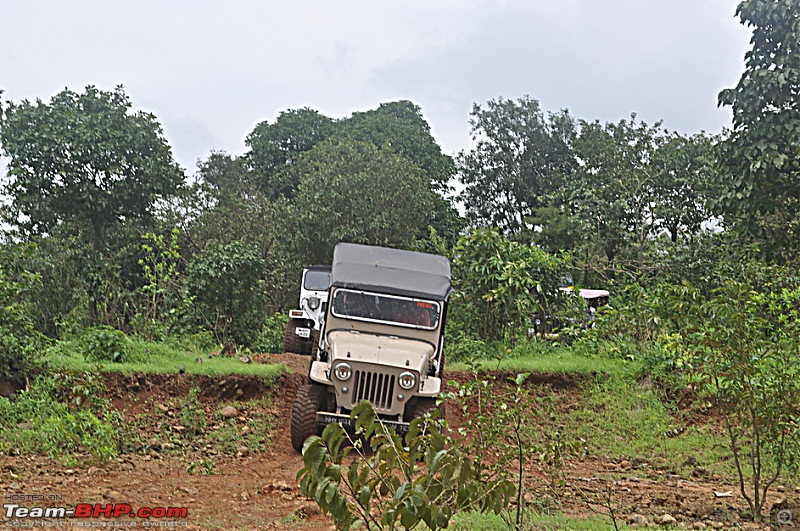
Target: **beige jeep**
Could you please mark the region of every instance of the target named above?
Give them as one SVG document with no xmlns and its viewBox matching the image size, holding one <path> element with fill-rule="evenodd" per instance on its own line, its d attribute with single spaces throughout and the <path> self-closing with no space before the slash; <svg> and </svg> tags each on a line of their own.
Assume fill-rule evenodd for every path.
<svg viewBox="0 0 800 531">
<path fill-rule="evenodd" d="M 320 433 L 325 425 L 336 422 L 351 427 L 350 411 L 363 400 L 369 401 L 385 423 L 400 431 L 407 431 L 410 420 L 436 410 L 436 398 L 442 387 L 443 355 L 443 333 L 448 297 L 451 291 L 449 260 L 437 255 L 341 242 L 335 247 L 331 272 L 330 295 L 319 350 L 313 358 L 309 372 L 309 382 L 298 389 L 292 408 L 291 437 L 293 447 L 300 452 L 306 437 Z"/>
</svg>

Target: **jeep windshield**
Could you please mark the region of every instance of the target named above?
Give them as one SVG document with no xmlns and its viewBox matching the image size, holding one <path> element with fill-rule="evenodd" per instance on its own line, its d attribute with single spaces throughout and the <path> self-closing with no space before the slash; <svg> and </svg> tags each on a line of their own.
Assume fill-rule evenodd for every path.
<svg viewBox="0 0 800 531">
<path fill-rule="evenodd" d="M 380 323 L 398 326 L 432 330 L 438 328 L 440 307 L 438 303 L 433 301 L 345 289 L 338 289 L 334 294 L 332 310 L 334 317 Z"/>
<path fill-rule="evenodd" d="M 311 291 L 327 291 L 329 288 L 331 279 L 331 275 L 330 271 L 316 270 L 309 269 L 305 274 L 304 283 L 304 289 Z"/>
</svg>

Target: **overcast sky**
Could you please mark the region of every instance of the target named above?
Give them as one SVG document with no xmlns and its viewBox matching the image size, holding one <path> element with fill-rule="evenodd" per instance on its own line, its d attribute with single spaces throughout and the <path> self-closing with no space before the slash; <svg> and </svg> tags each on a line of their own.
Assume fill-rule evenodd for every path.
<svg viewBox="0 0 800 531">
<path fill-rule="evenodd" d="M 545 110 L 569 109 L 574 117 L 614 122 L 635 113 L 649 123 L 662 119 L 666 128 L 686 133 L 719 132 L 730 123 L 730 110 L 716 108 L 717 93 L 739 81 L 750 34 L 733 16 L 739 0 L 489 0 L 370 1 L 118 0 L 0 0 L 0 85 L 5 100 L 47 100 L 66 87 L 81 93 L 88 83 L 107 90 L 122 83 L 135 108 L 155 113 L 179 163 L 190 171 L 214 149 L 241 156 L 245 151 L 244 139 L 259 121 L 274 120 L 281 111 L 308 106 L 336 119 L 376 107 L 382 102 L 408 98 L 420 106 L 444 152 L 452 154 L 470 146 L 468 120 L 472 105 L 500 97 L 515 99 L 527 94 L 539 100 Z"/>
</svg>

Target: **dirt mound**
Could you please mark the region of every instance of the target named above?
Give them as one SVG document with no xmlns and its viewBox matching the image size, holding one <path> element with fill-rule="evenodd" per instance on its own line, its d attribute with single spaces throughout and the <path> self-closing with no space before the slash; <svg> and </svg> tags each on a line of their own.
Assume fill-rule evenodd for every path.
<svg viewBox="0 0 800 531">
<path fill-rule="evenodd" d="M 110 391 L 110 397 L 117 399 L 126 399 L 128 395 L 155 395 L 169 397 L 185 396 L 192 388 L 197 387 L 200 391 L 201 398 L 213 401 L 240 400 L 248 400 L 264 396 L 270 392 L 271 384 L 256 376 L 248 376 L 234 375 L 221 377 L 187 374 L 138 374 L 104 373 L 103 378 Z"/>
</svg>

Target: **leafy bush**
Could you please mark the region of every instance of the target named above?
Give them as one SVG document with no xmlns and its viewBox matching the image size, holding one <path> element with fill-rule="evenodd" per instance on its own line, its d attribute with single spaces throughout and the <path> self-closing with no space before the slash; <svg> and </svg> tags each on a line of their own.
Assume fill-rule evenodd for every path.
<svg viewBox="0 0 800 531">
<path fill-rule="evenodd" d="M 496 349 L 488 342 L 471 335 L 458 331 L 449 335 L 445 347 L 445 353 L 447 361 L 452 362 L 469 361 L 477 359 L 490 359 Z"/>
<path fill-rule="evenodd" d="M 300 473 L 302 494 L 313 498 L 324 512 L 331 514 L 339 529 L 347 530 L 356 525 L 363 525 L 368 529 L 396 528 L 398 524 L 408 530 L 423 523 L 433 530 L 446 528 L 454 513 L 473 510 L 500 513 L 507 507 L 515 490 L 514 485 L 503 477 L 491 478 L 482 474 L 482 470 L 465 448 L 444 435 L 436 422 L 423 418 L 413 420 L 404 441 L 395 431 L 381 423 L 371 405 L 364 401 L 351 412 L 357 432 L 370 446 L 371 454 L 364 451 L 360 440 L 355 442 L 339 424 L 330 424 L 323 430 L 322 437 L 312 436 L 306 442 L 303 449 L 304 466 Z M 355 450 L 360 458 L 345 464 L 346 457 Z"/>
<path fill-rule="evenodd" d="M 88 328 L 81 333 L 78 338 L 78 346 L 86 361 L 105 362 L 112 362 L 119 363 L 127 361 L 129 351 L 128 338 L 124 333 L 108 326 L 101 326 Z"/>
<path fill-rule="evenodd" d="M 707 297 L 687 288 L 682 292 L 687 300 L 682 306 L 679 299 L 673 304 L 686 310 L 684 330 L 671 336 L 665 346 L 702 378 L 708 391 L 720 406 L 742 493 L 756 521 L 760 521 L 769 489 L 784 471 L 796 471 L 800 466 L 800 371 L 797 360 L 800 355 L 800 287 L 786 288 L 778 291 L 758 292 L 748 284 L 731 281 Z"/>
<path fill-rule="evenodd" d="M 255 343 L 253 348 L 259 352 L 274 353 L 282 353 L 284 350 L 284 333 L 286 325 L 289 319 L 287 312 L 278 312 L 267 318 Z"/>
<path fill-rule="evenodd" d="M 47 417 L 37 430 L 42 436 L 43 449 L 51 456 L 56 456 L 71 452 L 88 451 L 96 458 L 107 459 L 117 456 L 119 443 L 117 427 L 101 419 L 92 411 L 81 410 L 74 413 L 69 411 L 57 411 Z"/>
<path fill-rule="evenodd" d="M 66 405 L 69 410 L 74 411 L 85 409 L 104 415 L 111 410 L 111 404 L 104 396 L 107 390 L 105 385 L 96 373 L 59 371 L 49 375 L 40 382 L 47 395 L 59 402 Z"/>
<path fill-rule="evenodd" d="M 181 402 L 181 420 L 183 425 L 186 430 L 184 435 L 188 438 L 192 438 L 205 433 L 207 425 L 206 415 L 201 402 L 199 400 L 200 388 L 195 386 L 191 388 L 187 396 Z"/>
<path fill-rule="evenodd" d="M 29 301 L 29 294 L 39 286 L 39 277 L 26 271 L 19 260 L 34 249 L 30 246 L 16 245 L 5 245 L 0 250 L 0 382 L 7 382 L 11 388 L 20 389 L 25 387 L 25 383 L 38 363 L 38 352 L 43 343 L 42 336 L 35 330 L 33 309 Z"/>
<path fill-rule="evenodd" d="M 267 273 L 265 261 L 260 256 L 256 245 L 235 241 L 227 244 L 213 243 L 196 256 L 188 269 L 185 284 L 193 303 L 188 307 L 195 326 L 211 331 L 217 343 L 226 344 L 231 340 L 248 347 L 253 345 L 263 324 L 266 299 L 264 279 Z"/>
<path fill-rule="evenodd" d="M 97 458 L 105 459 L 113 457 L 125 449 L 132 439 L 121 416 L 102 395 L 104 387 L 93 374 L 55 373 L 51 375 L 38 377 L 32 382 L 30 391 L 18 395 L 13 401 L 0 397 L 0 448 L 24 452 L 41 453 L 70 460 L 74 454 L 86 452 Z"/>
<path fill-rule="evenodd" d="M 596 313 L 591 327 L 578 337 L 575 344 L 578 350 L 605 357 L 631 360 L 648 357 L 652 350 L 652 346 L 658 337 L 665 329 L 667 318 L 669 314 L 665 286 L 660 286 L 656 289 L 647 290 L 640 285 L 632 284 L 623 287 L 615 293 L 609 305 L 600 307 Z"/>
<path fill-rule="evenodd" d="M 450 316 L 462 331 L 477 334 L 481 339 L 492 340 L 503 339 L 508 333 L 511 340 L 525 335 L 536 314 L 546 319 L 551 319 L 551 304 L 558 296 L 558 288 L 567 265 L 563 260 L 540 249 L 504 238 L 497 229 L 478 229 L 460 238 L 454 251 L 453 276 L 456 290 L 452 297 L 453 304 Z"/>
</svg>

